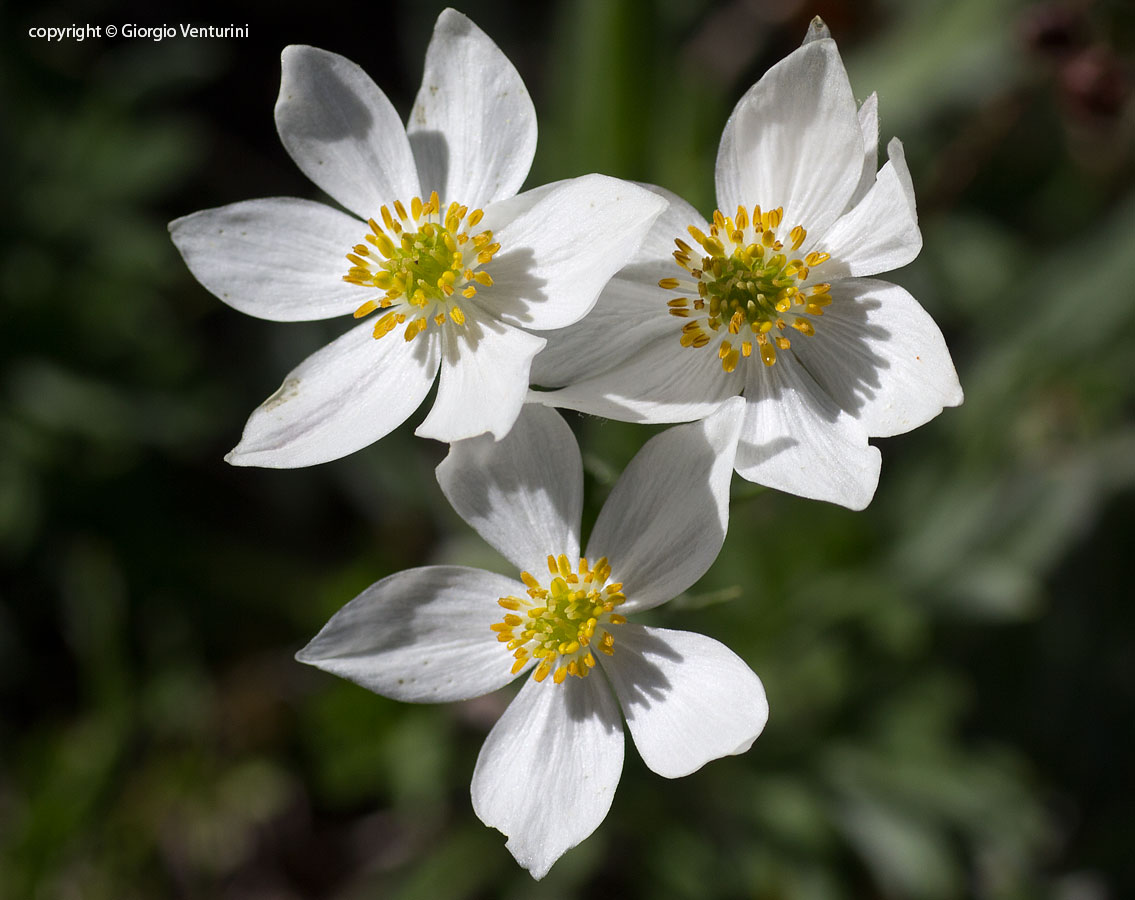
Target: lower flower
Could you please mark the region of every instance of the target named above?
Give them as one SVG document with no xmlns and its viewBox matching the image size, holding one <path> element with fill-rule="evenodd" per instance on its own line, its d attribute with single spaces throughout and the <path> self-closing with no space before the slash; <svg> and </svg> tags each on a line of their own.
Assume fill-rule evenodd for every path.
<svg viewBox="0 0 1135 900">
<path fill-rule="evenodd" d="M 701 577 L 718 553 L 727 527 L 728 489 L 741 419 L 740 399 L 701 422 L 673 428 L 648 442 L 616 484 L 596 523 L 585 556 L 578 552 L 583 469 L 574 436 L 555 411 L 526 406 L 512 432 L 499 443 L 487 437 L 458 442 L 438 469 L 439 483 L 460 515 L 522 571 L 519 580 L 469 567 L 435 566 L 407 570 L 377 582 L 337 613 L 297 658 L 390 697 L 410 702 L 446 702 L 471 698 L 498 689 L 523 672 L 531 674 L 487 738 L 473 773 L 472 796 L 476 815 L 508 836 L 507 849 L 537 879 L 565 852 L 592 833 L 609 811 L 624 759 L 623 718 L 644 761 L 656 773 L 671 778 L 690 774 L 712 759 L 745 752 L 766 724 L 768 708 L 761 681 L 738 656 L 716 640 L 697 634 L 643 626 L 628 619 L 679 594 Z"/>
</svg>

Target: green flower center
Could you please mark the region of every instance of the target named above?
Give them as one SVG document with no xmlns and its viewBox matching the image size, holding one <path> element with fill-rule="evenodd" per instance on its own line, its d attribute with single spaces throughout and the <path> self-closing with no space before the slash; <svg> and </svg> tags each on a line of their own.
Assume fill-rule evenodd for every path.
<svg viewBox="0 0 1135 900">
<path fill-rule="evenodd" d="M 456 326 L 464 325 L 465 315 L 458 298 L 470 299 L 477 293 L 477 285 L 490 286 L 494 283 L 488 272 L 480 269 L 501 249 L 490 229 L 471 235 L 484 213 L 452 202 L 442 216 L 438 195 L 434 191 L 428 201 L 412 198 L 409 213 L 400 201 L 393 202 L 394 212 L 384 205 L 380 211 L 383 226 L 373 219 L 367 220 L 371 230 L 346 256 L 352 267 L 342 279 L 349 283 L 378 289 L 384 293 L 360 306 L 353 315 L 358 319 L 380 309 L 389 310 L 375 322 L 374 336 L 377 340 L 404 323 L 404 337 L 408 342 L 432 325 L 440 327 L 449 319 Z"/>
<path fill-rule="evenodd" d="M 621 583 L 607 583 L 611 569 L 605 556 L 591 568 L 585 558 L 579 559 L 578 571 L 573 570 L 567 557 L 562 554 L 557 557 L 548 555 L 548 567 L 552 579 L 547 589 L 528 572 L 521 572 L 521 579 L 528 589 L 526 597 L 504 597 L 497 601 L 507 612 L 502 621 L 490 627 L 514 654 L 515 660 L 512 671 L 518 674 L 532 659 L 539 660 L 532 677 L 541 682 L 552 672 L 554 683 L 562 683 L 568 675 L 584 678 L 597 663 L 592 647 L 607 655 L 614 653 L 614 639 L 610 629 L 627 621 L 613 610 L 625 601 Z"/>
<path fill-rule="evenodd" d="M 678 249 L 673 254 L 678 265 L 689 273 L 690 279 L 662 278 L 659 287 L 697 295 L 668 301 L 670 315 L 688 319 L 678 339 L 683 347 L 703 348 L 721 332 L 718 354 L 725 372 L 733 372 L 741 358 L 749 358 L 756 343 L 765 366 L 776 362 L 777 349 L 786 350 L 792 345 L 785 331 L 789 327 L 808 337 L 815 333 L 813 321 L 831 301 L 827 282 L 806 285 L 813 269 L 831 258 L 827 253 L 810 252 L 801 259 L 788 255 L 801 247 L 808 233 L 800 224 L 790 230 L 788 252 L 776 233 L 784 214 L 781 207 L 763 212 L 759 206 L 753 208 L 751 219 L 747 210 L 739 206 L 733 219 L 715 210 L 709 236 L 692 224 L 687 231 L 705 253 L 700 255 L 682 238 L 674 240 Z"/>
</svg>

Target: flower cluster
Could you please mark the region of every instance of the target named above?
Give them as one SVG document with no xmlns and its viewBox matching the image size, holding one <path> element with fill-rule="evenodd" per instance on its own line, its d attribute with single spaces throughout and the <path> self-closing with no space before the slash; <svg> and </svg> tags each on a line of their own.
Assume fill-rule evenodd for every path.
<svg viewBox="0 0 1135 900">
<path fill-rule="evenodd" d="M 405 128 L 385 95 L 356 64 L 305 45 L 286 48 L 275 118 L 282 142 L 303 173 L 344 209 L 293 197 L 254 200 L 189 215 L 170 224 L 173 239 L 196 279 L 234 309 L 265 319 L 296 321 L 350 314 L 363 321 L 301 363 L 250 417 L 230 463 L 291 468 L 330 461 L 372 444 L 408 419 L 440 376 L 434 404 L 415 433 L 452 444 L 436 478 L 456 512 L 516 568 L 516 578 L 451 565 L 410 569 L 381 579 L 341 609 L 296 658 L 390 697 L 408 702 L 449 702 L 483 695 L 524 675 L 523 685 L 484 743 L 471 780 L 474 811 L 508 837 L 508 849 L 537 879 L 604 820 L 621 773 L 625 725 L 648 768 L 667 778 L 689 774 L 714 758 L 746 752 L 765 725 L 768 709 L 761 681 L 739 657 L 709 637 L 637 624 L 632 618 L 679 595 L 709 570 L 726 536 L 731 473 L 789 492 L 861 509 L 875 493 L 880 457 L 867 438 L 902 433 L 962 400 L 942 334 L 904 289 L 872 277 L 913 260 L 921 245 L 911 180 L 897 139 L 878 171 L 875 95 L 857 108 L 835 44 L 817 19 L 804 43 L 744 94 L 724 128 L 716 166 L 718 208 L 708 220 L 675 194 L 594 174 L 520 192 L 536 149 L 536 113 L 520 76 L 492 41 L 462 14 L 448 9 L 439 16 L 426 56 L 423 82 Z M 629 421 L 682 424 L 649 440 L 618 479 L 581 553 L 582 464 L 573 432 L 552 406 Z"/>
</svg>

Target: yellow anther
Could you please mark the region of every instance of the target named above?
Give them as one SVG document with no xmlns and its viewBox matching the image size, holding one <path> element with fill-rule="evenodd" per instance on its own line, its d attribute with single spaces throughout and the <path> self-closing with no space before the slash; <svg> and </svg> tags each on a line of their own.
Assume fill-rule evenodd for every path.
<svg viewBox="0 0 1135 900">
<path fill-rule="evenodd" d="M 658 281 L 659 287 L 669 290 L 677 289 L 680 283 L 678 279 L 674 278 L 664 278 Z"/>
<path fill-rule="evenodd" d="M 541 661 L 541 662 L 534 672 L 533 677 L 536 682 L 543 682 L 551 671 L 551 667 L 546 659 Z"/>
<path fill-rule="evenodd" d="M 744 207 L 739 205 L 736 212 L 735 218 L 735 222 L 737 229 L 744 231 L 748 227 L 749 221 L 748 213 Z"/>
<path fill-rule="evenodd" d="M 416 221 L 421 218 L 421 216 L 423 209 L 423 203 L 419 197 L 416 196 L 411 199 L 411 211 L 413 219 Z"/>
<path fill-rule="evenodd" d="M 792 249 L 798 249 L 802 244 L 806 238 L 808 232 L 802 226 L 796 225 L 789 234 L 792 240 Z"/>
<path fill-rule="evenodd" d="M 469 213 L 466 219 L 467 225 L 471 228 L 479 224 L 482 219 L 484 214 L 482 209 L 475 209 Z"/>
<path fill-rule="evenodd" d="M 378 307 L 378 303 L 373 300 L 369 300 L 358 308 L 353 314 L 354 318 L 361 318 L 375 311 Z"/>
<path fill-rule="evenodd" d="M 759 341 L 759 350 L 763 363 L 767 366 L 772 366 L 776 360 L 776 351 L 772 344 L 762 335 Z"/>
<path fill-rule="evenodd" d="M 777 348 L 781 350 L 786 350 L 790 348 L 791 344 L 788 338 L 782 336 L 778 336 L 774 338 Z"/>
<path fill-rule="evenodd" d="M 805 263 L 810 267 L 815 267 L 830 259 L 830 255 L 823 252 L 811 252 L 805 258 Z"/>
<path fill-rule="evenodd" d="M 388 313 L 377 321 L 374 326 L 373 335 L 375 339 L 379 339 L 393 329 L 398 324 L 396 314 L 392 313 Z"/>
<path fill-rule="evenodd" d="M 457 325 L 460 326 L 464 325 L 465 321 L 465 315 L 459 306 L 453 306 L 449 311 L 452 322 Z"/>
<path fill-rule="evenodd" d="M 804 334 L 808 336 L 813 336 L 815 332 L 814 327 L 808 319 L 800 318 L 796 318 L 792 324 L 792 327 Z"/>
<path fill-rule="evenodd" d="M 506 609 L 513 610 L 519 610 L 521 607 L 521 602 L 518 598 L 511 597 L 500 598 L 497 604 Z"/>
<path fill-rule="evenodd" d="M 741 352 L 743 357 L 746 358 L 750 357 L 752 352 L 752 343 L 749 341 L 743 341 L 741 345 Z"/>
<path fill-rule="evenodd" d="M 493 280 L 489 273 L 484 271 L 478 271 L 473 276 L 475 281 L 486 287 L 493 285 Z"/>
<path fill-rule="evenodd" d="M 390 259 L 395 255 L 396 251 L 395 244 L 383 233 L 376 234 L 374 243 L 385 258 Z"/>
<path fill-rule="evenodd" d="M 387 206 L 383 205 L 380 210 L 382 219 L 387 229 L 394 230 L 395 223 Z M 378 230 L 373 219 L 368 221 L 374 231 Z"/>
</svg>

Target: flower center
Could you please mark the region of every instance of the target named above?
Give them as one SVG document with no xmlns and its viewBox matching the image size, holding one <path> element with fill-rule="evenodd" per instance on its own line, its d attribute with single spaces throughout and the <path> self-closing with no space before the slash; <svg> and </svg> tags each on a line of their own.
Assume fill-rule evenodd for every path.
<svg viewBox="0 0 1135 900">
<path fill-rule="evenodd" d="M 409 213 L 400 201 L 393 202 L 394 214 L 385 204 L 380 211 L 383 226 L 373 219 L 368 220 L 371 231 L 346 257 L 352 266 L 343 279 L 349 283 L 381 290 L 384 295 L 366 302 L 354 312 L 355 319 L 363 317 L 378 309 L 389 310 L 375 322 L 374 337 L 378 339 L 405 323 L 404 337 L 408 342 L 432 325 L 443 326 L 448 318 L 456 327 L 464 324 L 465 316 L 458 298 L 472 299 L 479 285 L 490 286 L 494 283 L 488 272 L 480 270 L 500 249 L 490 230 L 469 234 L 483 218 L 483 211 L 451 203 L 442 216 L 438 195 L 435 191 L 426 202 L 415 196 L 411 201 Z"/>
<path fill-rule="evenodd" d="M 521 579 L 528 588 L 526 599 L 512 596 L 500 598 L 497 603 L 507 611 L 502 622 L 490 626 L 500 642 L 505 643 L 516 659 L 512 672 L 519 673 L 532 658 L 539 661 L 532 677 L 541 682 L 552 672 L 554 683 L 562 683 L 568 675 L 584 678 L 597 663 L 592 651 L 593 645 L 608 656 L 614 653 L 614 640 L 610 627 L 626 623 L 626 618 L 612 611 L 627 599 L 621 592 L 621 583 L 607 583 L 611 569 L 605 556 L 590 568 L 586 559 L 579 559 L 578 572 L 573 571 L 567 557 L 562 554 L 557 557 L 548 555 L 548 566 L 552 579 L 546 590 L 529 572 L 521 572 Z"/>
<path fill-rule="evenodd" d="M 706 254 L 700 256 L 681 238 L 674 240 L 678 249 L 673 254 L 677 264 L 689 273 L 690 278 L 662 278 L 659 287 L 693 295 L 668 301 L 670 315 L 691 320 L 682 327 L 681 346 L 700 348 L 709 345 L 717 333 L 723 332 L 718 353 L 723 369 L 732 373 L 742 357 L 749 358 L 755 341 L 764 364 L 771 367 L 776 361 L 777 349 L 786 350 L 792 345 L 784 330 L 789 327 L 806 336 L 814 335 L 813 317 L 819 317 L 830 302 L 830 283 L 806 284 L 813 269 L 829 259 L 828 253 L 810 252 L 801 259 L 790 257 L 776 233 L 783 215 L 782 207 L 763 212 L 755 205 L 751 219 L 746 208 L 739 206 L 733 219 L 715 210 L 709 236 L 692 224 L 687 231 Z M 806 238 L 806 229 L 798 224 L 789 231 L 790 252 L 798 250 Z"/>
</svg>

